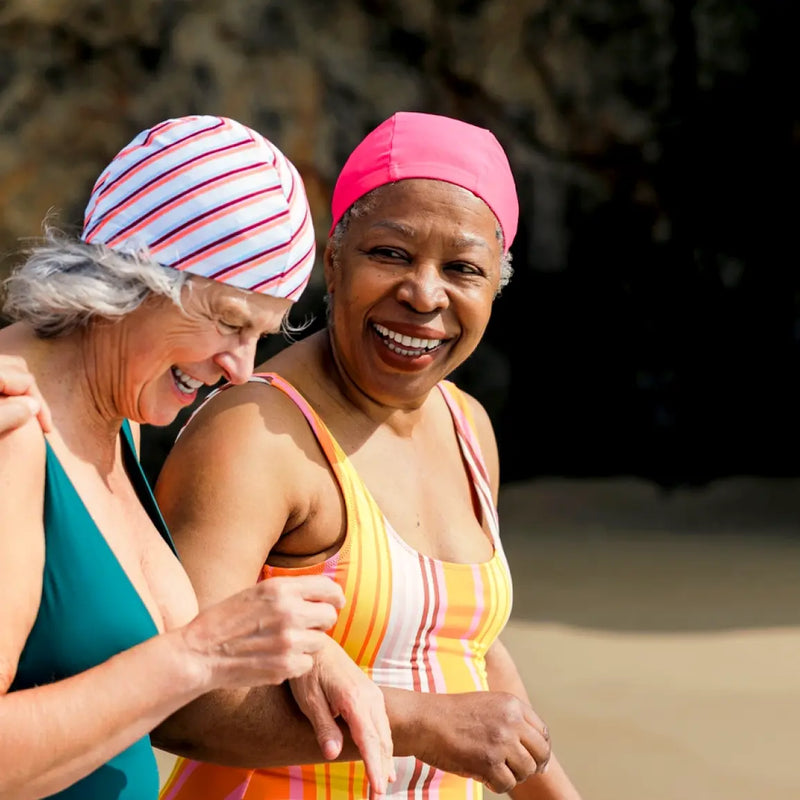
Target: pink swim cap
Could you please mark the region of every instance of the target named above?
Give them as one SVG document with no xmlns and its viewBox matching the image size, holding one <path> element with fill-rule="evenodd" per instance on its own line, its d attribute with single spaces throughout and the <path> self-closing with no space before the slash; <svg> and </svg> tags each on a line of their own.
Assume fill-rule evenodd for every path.
<svg viewBox="0 0 800 800">
<path fill-rule="evenodd" d="M 167 120 L 142 132 L 115 156 L 96 182 L 85 212 L 82 239 L 89 243 L 101 243 L 118 252 L 132 253 L 146 251 L 158 263 L 256 292 L 297 300 L 308 282 L 315 255 L 315 237 L 303 181 L 293 164 L 269 140 L 233 119 L 214 116 L 189 116 Z"/>
<path fill-rule="evenodd" d="M 343 215 L 356 200 L 379 186 L 403 179 L 418 178 L 437 179 L 463 187 L 482 199 L 495 214 L 502 230 L 506 253 L 510 247 L 517 230 L 519 210 L 515 184 L 507 157 L 501 145 L 491 131 L 449 117 L 415 112 L 398 112 L 382 123 L 365 137 L 348 158 L 337 180 L 332 197 L 332 232 Z"/>
</svg>

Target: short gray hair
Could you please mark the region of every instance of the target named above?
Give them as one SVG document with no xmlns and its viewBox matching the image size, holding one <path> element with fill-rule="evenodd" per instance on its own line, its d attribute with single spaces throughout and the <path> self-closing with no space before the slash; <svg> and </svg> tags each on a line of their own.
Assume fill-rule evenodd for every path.
<svg viewBox="0 0 800 800">
<path fill-rule="evenodd" d="M 372 210 L 379 195 L 386 187 L 393 184 L 389 183 L 377 187 L 356 200 L 344 213 L 335 227 L 330 237 L 330 243 L 335 257 L 341 247 L 342 241 L 353 219 L 359 218 Z M 496 295 L 500 294 L 501 290 L 509 283 L 513 275 L 512 256 L 511 252 L 505 252 L 504 237 L 498 222 L 496 228 L 496 235 L 503 251 L 500 263 L 500 279 Z"/>
<path fill-rule="evenodd" d="M 46 227 L 42 241 L 25 251 L 26 259 L 5 281 L 6 297 L 2 312 L 11 320 L 28 322 L 40 337 L 55 337 L 67 334 L 85 325 L 93 318 L 119 318 L 134 311 L 151 294 L 166 296 L 181 308 L 181 291 L 188 277 L 186 273 L 157 263 L 142 256 L 122 255 L 102 245 L 90 244 L 64 234 L 52 227 Z"/>
</svg>

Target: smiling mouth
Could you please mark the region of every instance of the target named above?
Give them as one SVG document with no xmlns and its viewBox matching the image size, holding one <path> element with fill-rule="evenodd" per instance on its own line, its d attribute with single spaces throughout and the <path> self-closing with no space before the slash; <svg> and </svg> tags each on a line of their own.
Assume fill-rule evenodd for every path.
<svg viewBox="0 0 800 800">
<path fill-rule="evenodd" d="M 386 346 L 394 352 L 404 356 L 411 357 L 419 356 L 432 351 L 439 347 L 443 343 L 444 339 L 428 339 L 412 337 L 398 333 L 378 324 L 374 324 L 373 328 L 378 334 Z"/>
<path fill-rule="evenodd" d="M 176 367 L 172 367 L 171 370 L 175 383 L 181 393 L 188 395 L 194 394 L 200 387 L 204 385 L 204 382 L 193 378 Z"/>
</svg>

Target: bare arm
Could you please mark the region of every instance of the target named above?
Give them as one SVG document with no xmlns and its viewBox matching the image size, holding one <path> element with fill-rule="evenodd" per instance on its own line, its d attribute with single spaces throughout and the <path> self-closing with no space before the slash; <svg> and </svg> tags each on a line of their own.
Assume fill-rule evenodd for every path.
<svg viewBox="0 0 800 800">
<path fill-rule="evenodd" d="M 580 800 L 580 796 L 565 773 L 555 755 L 551 752 L 545 772 L 540 769 L 508 792 L 516 800 Z M 509 652 L 499 639 L 490 648 L 486 656 L 489 690 L 508 693 L 519 698 L 530 706 L 530 701 L 525 686 Z M 474 398 L 470 398 L 470 404 L 493 491 L 494 503 L 498 501 L 500 467 L 496 439 L 491 422 L 485 410 Z"/>
<path fill-rule="evenodd" d="M 202 410 L 190 428 L 185 430 L 163 466 L 155 492 L 202 605 L 255 581 L 268 554 L 285 529 L 319 510 L 307 488 L 317 480 L 316 468 L 328 472 L 324 464 L 313 464 L 317 447 L 295 407 L 270 400 L 286 400 L 278 392 L 255 385 L 228 390 L 217 398 L 213 415 Z M 441 769 L 476 778 L 492 786 L 508 774 L 506 764 L 509 760 L 521 780 L 549 756 L 549 745 L 542 735 L 542 723 L 526 703 L 507 693 L 474 692 L 457 695 L 439 695 L 382 688 L 396 755 L 412 755 Z M 216 691 L 194 702 L 171 717 L 154 733 L 154 742 L 163 749 L 189 757 L 234 766 L 254 768 L 319 762 L 325 734 L 315 737 L 310 724 L 282 687 L 263 687 L 256 690 Z M 344 741 L 338 759 L 351 760 L 363 757 L 364 747 L 354 747 L 353 720 L 363 722 L 373 704 L 353 702 L 349 686 L 342 687 L 342 677 L 358 669 L 340 648 L 308 673 L 319 690 L 310 697 L 321 706 L 342 701 L 364 711 L 341 714 L 349 726 L 340 726 Z M 387 754 L 380 751 L 380 732 L 373 741 L 373 775 Z"/>
<path fill-rule="evenodd" d="M 555 755 L 552 751 L 545 771 L 533 774 L 508 792 L 514 800 L 581 800 L 580 795 L 567 776 Z M 510 693 L 529 703 L 529 699 L 522 679 L 506 647 L 498 640 L 490 647 L 486 657 L 487 672 L 490 691 L 501 691 Z"/>
<path fill-rule="evenodd" d="M 234 598 L 201 614 L 184 627 L 150 639 L 85 672 L 51 684 L 9 693 L 26 640 L 35 621 L 41 595 L 44 554 L 43 503 L 45 447 L 38 421 L 30 420 L 18 429 L 0 436 L 0 505 L 3 509 L 3 524 L 0 530 L 0 608 L 6 609 L 0 629 L 0 787 L 0 797 L 36 798 L 57 792 L 85 776 L 148 732 L 154 725 L 188 701 L 219 685 L 247 685 L 268 681 L 277 682 L 310 668 L 311 654 L 327 637 L 321 632 L 336 618 L 331 602 L 339 604 L 343 598 L 331 581 L 253 588 L 257 593 Z"/>
<path fill-rule="evenodd" d="M 307 490 L 317 478 L 328 480 L 328 469 L 302 415 L 280 392 L 254 384 L 229 389 L 210 402 L 183 432 L 164 463 L 154 491 L 202 608 L 256 582 L 269 553 L 283 533 L 315 513 L 313 494 Z M 339 668 L 326 669 L 319 653 L 303 687 L 307 699 L 302 712 L 286 687 L 262 687 L 256 690 L 218 691 L 203 697 L 168 720 L 153 734 L 157 746 L 178 754 L 232 766 L 263 767 L 320 762 L 323 758 L 364 759 L 371 785 L 381 787 L 393 773 L 391 735 L 380 691 L 331 639 L 327 647 Z"/>
</svg>

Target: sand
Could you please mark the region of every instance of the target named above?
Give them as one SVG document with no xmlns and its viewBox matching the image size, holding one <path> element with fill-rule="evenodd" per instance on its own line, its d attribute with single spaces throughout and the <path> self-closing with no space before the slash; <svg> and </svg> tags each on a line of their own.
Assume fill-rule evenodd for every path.
<svg viewBox="0 0 800 800">
<path fill-rule="evenodd" d="M 500 506 L 504 545 L 512 567 L 515 589 L 514 611 L 502 638 L 515 658 L 535 707 L 551 728 L 555 751 L 587 800 L 799 800 L 800 780 L 796 751 L 800 738 L 800 480 L 739 478 L 722 481 L 703 488 L 666 492 L 638 480 L 576 481 L 547 479 L 504 486 Z M 171 758 L 159 752 L 160 764 L 166 774 Z"/>
</svg>

